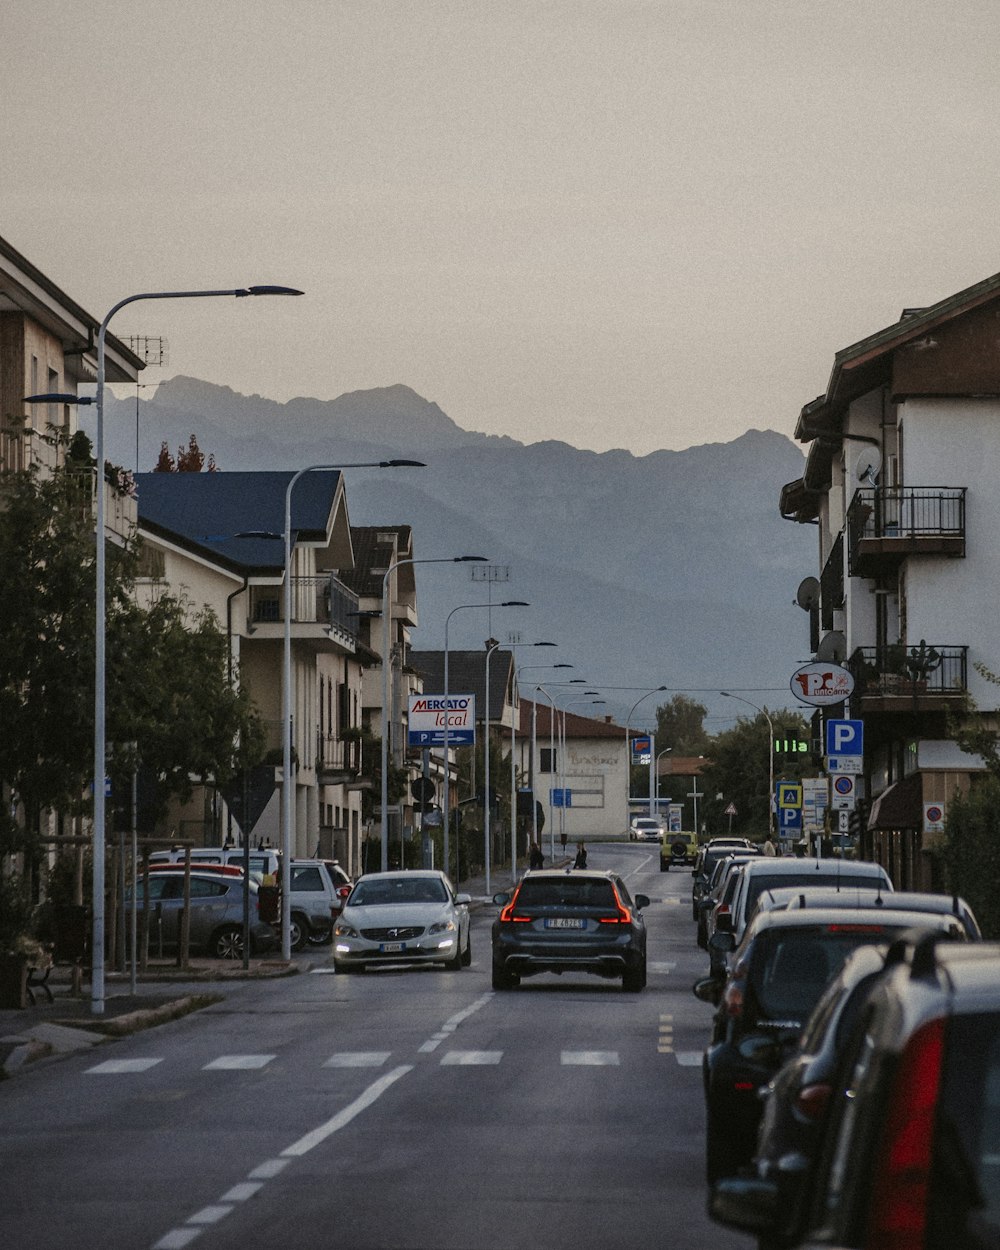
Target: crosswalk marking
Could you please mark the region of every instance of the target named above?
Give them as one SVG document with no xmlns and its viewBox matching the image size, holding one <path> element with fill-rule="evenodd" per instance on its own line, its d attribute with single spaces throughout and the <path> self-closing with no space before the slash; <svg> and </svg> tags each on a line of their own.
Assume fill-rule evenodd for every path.
<svg viewBox="0 0 1000 1250">
<path fill-rule="evenodd" d="M 672 972 L 676 966 L 676 961 L 660 961 L 649 963 L 648 967 L 649 971 L 658 974 L 666 974 Z"/>
<path fill-rule="evenodd" d="M 391 1057 L 391 1052 L 372 1052 L 342 1052 L 333 1055 L 323 1063 L 323 1067 L 340 1068 L 361 1068 L 382 1066 Z"/>
<path fill-rule="evenodd" d="M 673 1016 L 668 1014 L 661 1014 L 660 1018 L 658 1048 L 658 1053 L 674 1053 L 673 1048 L 674 1037 L 673 1030 Z"/>
<path fill-rule="evenodd" d="M 502 1051 L 447 1051 L 440 1060 L 441 1066 L 487 1066 L 499 1064 L 503 1055 Z"/>
<path fill-rule="evenodd" d="M 561 1051 L 561 1064 L 565 1066 L 619 1066 L 619 1057 L 618 1052 L 602 1051 Z"/>
<path fill-rule="evenodd" d="M 684 1051 L 676 1053 L 676 1058 L 679 1065 L 685 1067 L 700 1067 L 702 1062 L 703 1055 L 701 1051 Z"/>
<path fill-rule="evenodd" d="M 146 1059 L 131 1059 L 109 1060 L 86 1070 L 86 1074 L 120 1074 L 144 1072 L 163 1061 L 159 1058 L 148 1058 Z"/>
<path fill-rule="evenodd" d="M 217 1070 L 254 1070 L 261 1069 L 277 1057 L 272 1054 L 234 1054 L 232 1055 L 224 1055 L 204 1065 L 202 1071 Z"/>
</svg>

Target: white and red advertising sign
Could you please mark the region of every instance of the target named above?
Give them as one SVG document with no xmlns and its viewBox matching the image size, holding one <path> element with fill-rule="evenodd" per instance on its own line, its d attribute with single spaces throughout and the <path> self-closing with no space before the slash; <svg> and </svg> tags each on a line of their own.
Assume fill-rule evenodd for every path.
<svg viewBox="0 0 1000 1250">
<path fill-rule="evenodd" d="M 444 744 L 445 723 L 444 696 L 435 694 L 409 695 L 408 702 L 408 745 L 412 747 L 440 746 Z M 475 744 L 475 696 L 471 694 L 449 694 L 447 726 L 449 747 Z"/>
<path fill-rule="evenodd" d="M 813 706 L 822 707 L 840 704 L 849 698 L 854 688 L 854 679 L 850 671 L 838 664 L 813 662 L 802 666 L 793 673 L 790 682 L 790 689 L 794 696 L 802 702 Z"/>
</svg>

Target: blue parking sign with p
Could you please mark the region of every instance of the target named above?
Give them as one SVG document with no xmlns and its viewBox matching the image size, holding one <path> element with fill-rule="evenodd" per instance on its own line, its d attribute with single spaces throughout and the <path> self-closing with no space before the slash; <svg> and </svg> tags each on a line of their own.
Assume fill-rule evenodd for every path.
<svg viewBox="0 0 1000 1250">
<path fill-rule="evenodd" d="M 826 756 L 863 756 L 863 720 L 827 720 L 826 725 Z"/>
<path fill-rule="evenodd" d="M 782 832 L 789 831 L 800 830 L 802 827 L 802 808 L 784 807 L 779 809 L 778 815 L 779 819 L 779 826 Z"/>
</svg>

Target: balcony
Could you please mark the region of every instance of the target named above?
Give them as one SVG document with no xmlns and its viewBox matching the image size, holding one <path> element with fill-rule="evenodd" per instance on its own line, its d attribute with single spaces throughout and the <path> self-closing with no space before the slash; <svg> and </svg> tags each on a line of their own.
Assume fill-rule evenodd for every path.
<svg viewBox="0 0 1000 1250">
<path fill-rule="evenodd" d="M 837 536 L 820 576 L 820 627 L 822 631 L 829 631 L 835 627 L 834 613 L 844 608 L 845 592 L 843 558 L 843 533 Z"/>
<path fill-rule="evenodd" d="M 898 644 L 858 648 L 846 663 L 855 680 L 854 699 L 860 700 L 860 711 L 867 713 L 890 712 L 944 712 L 959 708 L 968 689 L 968 647 L 963 645 L 931 645 L 923 641 L 913 646 Z"/>
<path fill-rule="evenodd" d="M 360 770 L 361 764 L 361 742 L 359 738 L 352 737 L 345 741 L 336 734 L 321 732 L 317 734 L 317 752 L 316 763 L 317 779 L 320 784 L 342 784 L 355 778 Z"/>
<path fill-rule="evenodd" d="M 353 653 L 358 639 L 358 597 L 332 573 L 306 577 L 293 577 L 291 585 L 292 624 L 302 626 L 316 625 L 318 634 L 331 637 Z M 254 632 L 260 627 L 284 623 L 284 594 L 281 586 L 256 586 L 251 588 L 251 619 Z"/>
<path fill-rule="evenodd" d="M 854 496 L 848 514 L 849 571 L 852 576 L 874 577 L 893 571 L 909 555 L 938 555 L 955 558 L 965 556 L 966 487 L 877 487 L 859 489 Z"/>
</svg>

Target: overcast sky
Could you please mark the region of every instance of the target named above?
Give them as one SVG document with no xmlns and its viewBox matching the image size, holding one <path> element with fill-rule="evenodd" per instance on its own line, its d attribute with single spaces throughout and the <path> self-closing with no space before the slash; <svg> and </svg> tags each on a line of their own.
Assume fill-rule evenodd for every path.
<svg viewBox="0 0 1000 1250">
<path fill-rule="evenodd" d="M 825 388 L 835 351 L 896 320 L 903 307 L 934 302 L 999 270 L 1000 0 L 454 0 L 8 0 L 0 24 L 0 234 L 96 317 L 133 292 L 279 282 L 304 288 L 305 299 L 139 304 L 119 314 L 112 331 L 166 336 L 170 361 L 147 380 L 185 374 L 281 400 L 404 383 L 438 404 L 461 426 L 533 442 L 554 437 L 595 451 L 622 446 L 637 454 L 735 438 L 750 427 L 792 431 L 800 407 Z"/>
</svg>

